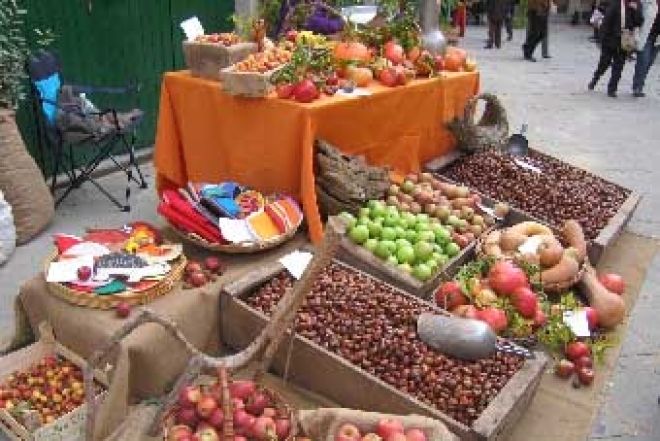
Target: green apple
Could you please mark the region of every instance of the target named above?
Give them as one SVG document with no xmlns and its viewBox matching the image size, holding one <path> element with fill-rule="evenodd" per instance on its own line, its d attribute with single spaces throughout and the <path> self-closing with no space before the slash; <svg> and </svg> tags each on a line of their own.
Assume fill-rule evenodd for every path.
<svg viewBox="0 0 660 441">
<path fill-rule="evenodd" d="M 357 220 L 357 225 L 363 225 L 367 226 L 371 221 L 369 217 L 364 216 L 360 216 Z"/>
<path fill-rule="evenodd" d="M 404 238 L 398 238 L 396 241 L 397 249 L 399 249 L 405 247 L 412 247 L 412 245 L 409 241 Z"/>
<path fill-rule="evenodd" d="M 384 241 L 380 241 L 385 244 L 385 245 L 388 249 L 390 253 L 391 254 L 395 254 L 397 249 L 397 247 L 395 241 L 391 240 L 382 240 Z"/>
<path fill-rule="evenodd" d="M 399 269 L 405 272 L 410 274 L 413 270 L 412 266 L 408 263 L 401 263 L 403 264 L 399 264 Z"/>
<path fill-rule="evenodd" d="M 413 276 L 419 280 L 423 281 L 427 281 L 431 278 L 433 274 L 431 269 L 428 265 L 424 263 L 416 264 L 413 270 Z"/>
<path fill-rule="evenodd" d="M 451 235 L 449 231 L 444 227 L 440 225 L 435 225 L 433 229 L 432 230 L 435 236 L 435 240 L 438 244 L 443 245 L 451 241 Z"/>
<path fill-rule="evenodd" d="M 349 236 L 354 242 L 358 244 L 362 244 L 366 242 L 369 237 L 369 230 L 367 226 L 363 225 L 357 225 L 351 228 L 349 232 Z"/>
<path fill-rule="evenodd" d="M 428 214 L 426 213 L 419 213 L 416 215 L 416 219 L 417 223 L 428 223 L 430 219 Z"/>
<path fill-rule="evenodd" d="M 366 205 L 367 207 L 368 208 L 373 211 L 376 207 L 381 208 L 379 207 L 384 207 L 385 205 L 382 201 L 376 200 L 369 200 Z"/>
<path fill-rule="evenodd" d="M 406 230 L 400 226 L 395 226 L 397 227 L 394 227 L 396 234 L 397 238 L 405 238 L 406 232 Z"/>
<path fill-rule="evenodd" d="M 374 254 L 378 257 L 384 260 L 388 259 L 390 257 L 391 253 L 388 246 L 386 242 L 382 241 L 377 244 L 377 245 L 374 251 Z"/>
<path fill-rule="evenodd" d="M 432 256 L 432 259 L 437 263 L 439 268 L 445 267 L 444 266 L 449 259 L 450 258 L 446 255 L 442 253 L 434 252 Z"/>
<path fill-rule="evenodd" d="M 451 258 L 455 256 L 460 253 L 460 248 L 456 243 L 452 242 L 451 242 L 446 245 L 445 249 L 445 253 Z"/>
<path fill-rule="evenodd" d="M 367 207 L 361 207 L 358 214 L 359 217 L 364 217 L 369 218 L 370 216 L 370 209 Z"/>
<path fill-rule="evenodd" d="M 370 207 L 370 217 L 373 219 L 378 219 L 383 218 L 387 216 L 386 206 L 379 201 L 374 201 L 375 203 L 371 209 Z"/>
<path fill-rule="evenodd" d="M 432 244 L 435 243 L 435 236 L 433 232 L 431 231 L 422 231 L 418 233 L 418 241 L 422 241 L 427 242 Z"/>
<path fill-rule="evenodd" d="M 351 213 L 347 212 L 343 212 L 340 214 L 340 218 L 341 218 L 345 221 L 347 225 L 347 229 L 349 230 L 354 227 L 357 223 L 357 219 Z"/>
<path fill-rule="evenodd" d="M 373 252 L 374 252 L 379 242 L 378 239 L 374 238 L 368 238 L 363 245 L 365 248 Z"/>
<path fill-rule="evenodd" d="M 439 263 L 435 260 L 432 258 L 431 258 L 424 263 L 431 269 L 432 274 L 434 274 L 438 271 L 439 267 Z"/>
<path fill-rule="evenodd" d="M 381 234 L 380 236 L 382 240 L 396 241 L 397 237 L 396 231 L 394 228 L 385 226 L 387 227 L 382 228 Z"/>
<path fill-rule="evenodd" d="M 382 233 L 383 227 L 379 224 L 375 222 L 368 222 L 367 226 L 369 230 L 369 234 L 370 238 L 373 238 L 380 239 Z"/>
<path fill-rule="evenodd" d="M 405 239 L 409 241 L 411 243 L 416 243 L 418 240 L 418 234 L 416 231 L 412 230 L 407 230 L 406 232 Z"/>
<path fill-rule="evenodd" d="M 454 215 L 450 215 L 447 220 L 448 224 L 455 228 L 460 224 L 461 220 L 461 219 Z"/>
<path fill-rule="evenodd" d="M 398 266 L 399 263 L 397 259 L 394 255 L 390 255 L 387 259 L 387 263 L 391 264 L 395 266 Z"/>
<path fill-rule="evenodd" d="M 406 180 L 402 183 L 401 188 L 404 192 L 409 194 L 414 190 L 415 186 L 416 185 L 412 182 Z"/>
<path fill-rule="evenodd" d="M 408 226 L 412 226 L 416 223 L 416 219 L 415 215 L 409 212 L 404 212 L 401 216 L 402 219 L 405 220 Z"/>
<path fill-rule="evenodd" d="M 386 210 L 388 215 L 393 215 L 400 216 L 400 214 L 399 210 L 396 206 L 392 206 L 390 205 L 389 207 L 388 205 Z"/>
<path fill-rule="evenodd" d="M 430 231 L 430 225 L 429 223 L 425 221 L 420 221 L 422 222 L 417 222 L 415 225 L 415 229 L 417 232 L 426 231 Z"/>
<path fill-rule="evenodd" d="M 416 257 L 415 250 L 412 246 L 409 245 L 400 247 L 397 251 L 396 256 L 399 263 L 407 263 L 412 264 L 415 260 Z"/>
<path fill-rule="evenodd" d="M 430 243 L 423 241 L 418 241 L 414 246 L 415 261 L 419 262 L 423 262 L 429 259 L 432 255 L 434 251 L 433 247 Z"/>
<path fill-rule="evenodd" d="M 384 226 L 390 227 L 394 227 L 399 225 L 399 215 L 395 213 L 388 213 L 384 218 L 383 222 Z"/>
</svg>

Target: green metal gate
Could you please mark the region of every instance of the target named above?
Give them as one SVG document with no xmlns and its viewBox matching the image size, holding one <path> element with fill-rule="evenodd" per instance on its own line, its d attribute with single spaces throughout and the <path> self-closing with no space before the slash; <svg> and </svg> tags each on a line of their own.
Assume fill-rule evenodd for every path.
<svg viewBox="0 0 660 441">
<path fill-rule="evenodd" d="M 117 101 L 116 97 L 91 97 L 97 105 L 136 106 L 142 108 L 147 115 L 139 134 L 139 146 L 149 146 L 154 142 L 161 78 L 163 72 L 183 68 L 181 42 L 184 37 L 179 25 L 182 20 L 194 15 L 199 17 L 207 31 L 231 30 L 230 17 L 234 10 L 234 0 L 21 0 L 28 11 L 27 29 L 44 28 L 52 29 L 57 36 L 52 48 L 62 59 L 64 76 L 67 82 L 97 85 L 122 85 L 129 81 L 137 81 L 143 86 L 135 101 Z M 38 160 L 36 129 L 32 116 L 30 103 L 26 100 L 19 111 L 18 122 L 25 140 L 31 152 Z"/>
</svg>

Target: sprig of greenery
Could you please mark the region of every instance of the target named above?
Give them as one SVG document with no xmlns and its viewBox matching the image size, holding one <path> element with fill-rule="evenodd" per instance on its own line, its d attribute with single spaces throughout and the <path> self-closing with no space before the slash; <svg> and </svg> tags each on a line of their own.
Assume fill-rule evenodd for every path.
<svg viewBox="0 0 660 441">
<path fill-rule="evenodd" d="M 547 347 L 556 357 L 560 354 L 562 354 L 567 344 L 568 344 L 576 339 L 574 334 L 566 323 L 564 323 L 562 314 L 554 314 L 550 313 L 548 316 L 546 325 L 537 332 L 537 337 L 540 343 Z"/>
<path fill-rule="evenodd" d="M 602 334 L 592 338 L 588 343 L 590 347 L 592 356 L 597 363 L 603 364 L 605 360 L 605 354 L 608 349 L 614 347 L 618 344 L 618 340 L 615 335 L 607 334 L 608 335 Z"/>
<path fill-rule="evenodd" d="M 306 76 L 310 74 L 318 76 L 323 76 L 332 69 L 333 58 L 330 48 L 325 46 L 313 46 L 305 44 L 298 44 L 292 54 L 291 60 L 280 69 L 271 75 L 271 81 L 273 84 L 296 83 L 300 81 Z"/>
<path fill-rule="evenodd" d="M 463 293 L 473 301 L 469 284 L 471 279 L 476 278 L 480 279 L 487 274 L 494 263 L 497 260 L 491 256 L 485 256 L 476 259 L 473 261 L 466 264 L 461 267 L 455 277 L 455 279 L 460 286 Z"/>
</svg>

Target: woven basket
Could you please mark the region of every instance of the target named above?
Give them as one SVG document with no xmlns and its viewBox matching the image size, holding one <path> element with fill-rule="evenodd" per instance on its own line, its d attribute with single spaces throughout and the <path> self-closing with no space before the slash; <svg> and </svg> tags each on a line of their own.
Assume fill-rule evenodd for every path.
<svg viewBox="0 0 660 441">
<path fill-rule="evenodd" d="M 219 81 L 221 70 L 245 59 L 248 55 L 257 51 L 257 43 L 248 42 L 238 43 L 228 47 L 221 44 L 200 42 L 192 42 L 184 41 L 182 45 L 185 61 L 188 68 L 193 76 Z"/>
<path fill-rule="evenodd" d="M 225 369 L 219 367 L 219 382 L 222 392 L 222 408 L 224 415 L 223 425 L 222 428 L 217 428 L 222 441 L 234 441 L 235 430 L 233 426 L 233 409 L 229 387 L 228 375 Z M 279 415 L 285 415 L 291 422 L 291 428 L 288 437 L 283 441 L 293 441 L 296 435 L 298 426 L 295 412 L 290 407 L 277 392 L 257 384 L 257 390 L 268 396 L 272 405 L 277 411 Z M 175 424 L 175 417 L 176 409 L 173 409 L 164 416 L 162 426 L 163 440 L 167 441 L 169 432 Z"/>
<path fill-rule="evenodd" d="M 159 297 L 168 293 L 173 290 L 175 284 L 182 278 L 187 261 L 186 257 L 183 254 L 169 264 L 172 268 L 169 274 L 152 287 L 142 291 L 136 292 L 130 290 L 115 294 L 101 295 L 77 291 L 66 286 L 60 283 L 48 283 L 48 289 L 49 293 L 63 300 L 76 305 L 99 309 L 114 309 L 120 302 L 132 305 L 143 305 L 148 303 Z M 56 249 L 49 257 L 46 261 L 44 267 L 45 273 L 47 273 L 49 265 L 58 257 L 58 253 Z"/>
<path fill-rule="evenodd" d="M 293 238 L 297 232 L 299 225 L 285 233 L 267 241 L 259 242 L 247 242 L 232 244 L 226 244 L 212 243 L 193 233 L 187 233 L 177 228 L 173 225 L 169 224 L 173 231 L 183 239 L 193 244 L 208 250 L 218 252 L 230 254 L 247 254 L 259 252 L 275 248 L 287 242 Z"/>
<path fill-rule="evenodd" d="M 500 148 L 504 146 L 508 139 L 509 127 L 506 111 L 497 96 L 487 93 L 482 93 L 470 99 L 466 105 L 463 119 L 456 119 L 447 125 L 457 139 L 458 143 L 458 148 L 464 151 L 473 152 L 491 147 Z M 479 100 L 485 101 L 486 105 L 483 115 L 478 123 L 475 122 L 475 116 L 476 106 Z"/>
<path fill-rule="evenodd" d="M 266 97 L 273 91 L 275 87 L 270 80 L 272 75 L 283 66 L 264 73 L 254 72 L 238 72 L 233 65 L 220 70 L 220 80 L 222 83 L 222 90 L 229 95 L 256 98 L 261 98 Z"/>
<path fill-rule="evenodd" d="M 557 283 L 545 283 L 541 280 L 540 282 L 544 292 L 550 294 L 561 294 L 580 281 L 586 269 L 586 261 L 582 263 L 579 271 L 573 278 Z M 478 259 L 479 258 L 487 256 L 483 250 L 484 241 L 488 234 L 495 230 L 490 230 L 490 231 L 480 236 L 477 240 L 475 247 L 475 253 Z M 516 255 L 505 255 L 504 260 L 516 263 L 517 259 Z"/>
</svg>

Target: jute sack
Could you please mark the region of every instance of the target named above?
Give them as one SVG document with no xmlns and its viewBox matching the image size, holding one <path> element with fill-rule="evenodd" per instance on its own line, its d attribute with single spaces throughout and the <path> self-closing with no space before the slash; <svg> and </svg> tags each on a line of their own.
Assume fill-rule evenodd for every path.
<svg viewBox="0 0 660 441">
<path fill-rule="evenodd" d="M 340 408 L 322 408 L 315 410 L 300 410 L 299 419 L 304 435 L 316 441 L 334 441 L 341 425 L 348 423 L 355 425 L 362 435 L 374 431 L 379 420 L 394 418 L 402 422 L 406 429 L 417 428 L 425 433 L 429 441 L 458 441 L 457 437 L 450 432 L 442 422 L 430 418 L 417 415 L 402 416 Z"/>
<path fill-rule="evenodd" d="M 15 248 L 16 238 L 16 234 L 11 206 L 6 202 L 2 191 L 0 189 L 0 266 L 4 264 L 9 259 Z"/>
<path fill-rule="evenodd" d="M 34 160 L 27 151 L 16 124 L 13 112 L 5 110 L 0 110 L 0 188 L 4 193 L 5 199 L 12 207 L 17 239 L 16 243 L 20 245 L 27 242 L 46 227 L 54 215 L 54 202 L 40 170 Z"/>
</svg>

